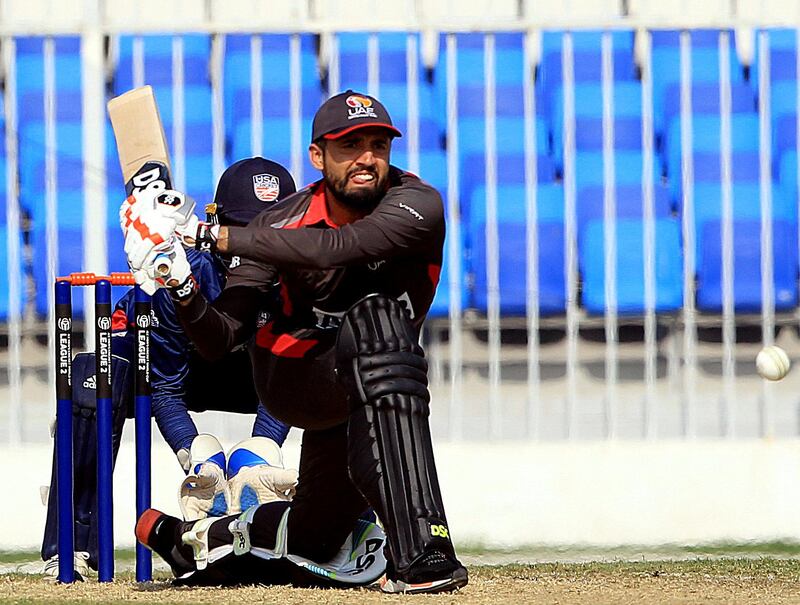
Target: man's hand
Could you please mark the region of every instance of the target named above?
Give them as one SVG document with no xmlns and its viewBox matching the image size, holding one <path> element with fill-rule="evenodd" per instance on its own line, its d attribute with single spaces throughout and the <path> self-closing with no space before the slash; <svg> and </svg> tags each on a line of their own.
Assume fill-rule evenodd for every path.
<svg viewBox="0 0 800 605">
<path fill-rule="evenodd" d="M 230 496 L 228 514 L 236 514 L 256 505 L 282 500 L 291 500 L 295 492 L 299 473 L 295 469 L 284 469 L 280 447 L 271 439 L 264 437 L 253 437 L 239 443 L 229 452 L 227 473 Z"/>
<path fill-rule="evenodd" d="M 190 521 L 204 518 L 208 516 L 220 516 L 226 513 L 229 500 L 229 492 L 224 469 L 226 465 L 225 456 L 220 443 L 212 434 L 199 434 L 193 439 L 188 454 L 184 451 L 177 454 L 183 468 L 188 471 L 188 475 L 181 484 L 179 494 L 180 506 L 185 520 Z"/>
<path fill-rule="evenodd" d="M 265 464 L 260 464 L 242 468 L 235 476 L 228 481 L 230 496 L 228 514 L 237 514 L 253 506 L 282 500 L 286 501 L 291 500 L 294 495 L 298 479 L 298 471 L 293 469 L 286 469 Z"/>
<path fill-rule="evenodd" d="M 201 465 L 197 473 L 188 475 L 181 484 L 179 496 L 180 507 L 185 521 L 191 521 L 205 518 L 226 515 L 229 504 L 230 494 L 223 470 L 215 462 L 206 462 Z"/>
<path fill-rule="evenodd" d="M 198 220 L 193 212 L 195 203 L 193 199 L 173 190 L 157 191 L 143 190 L 128 197 L 121 207 L 119 215 L 121 228 L 125 237 L 125 249 L 131 268 L 135 270 L 142 269 L 146 261 L 152 260 L 152 251 L 164 252 L 169 249 L 171 241 L 176 233 L 180 237 L 197 229 Z"/>
</svg>

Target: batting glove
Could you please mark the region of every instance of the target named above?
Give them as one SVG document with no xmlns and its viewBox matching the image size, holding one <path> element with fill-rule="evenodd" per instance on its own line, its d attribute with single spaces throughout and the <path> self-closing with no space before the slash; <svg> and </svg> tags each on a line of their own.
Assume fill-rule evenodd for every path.
<svg viewBox="0 0 800 605">
<path fill-rule="evenodd" d="M 174 300 L 181 301 L 190 297 L 199 288 L 191 272 L 191 267 L 187 259 L 185 249 L 182 243 L 176 239 L 173 243 L 172 249 L 168 252 L 156 252 L 155 256 L 148 266 L 148 270 L 155 281 L 169 289 L 170 294 Z"/>
<path fill-rule="evenodd" d="M 148 272 L 142 268 L 137 270 L 131 270 L 136 284 L 147 294 L 151 296 L 155 294 L 156 290 L 163 286 L 155 280 L 149 277 Z"/>
</svg>

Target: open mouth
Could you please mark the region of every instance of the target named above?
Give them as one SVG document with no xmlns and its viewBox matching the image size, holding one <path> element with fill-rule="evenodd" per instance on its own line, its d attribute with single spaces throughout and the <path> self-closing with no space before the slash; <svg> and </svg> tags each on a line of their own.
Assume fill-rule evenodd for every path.
<svg viewBox="0 0 800 605">
<path fill-rule="evenodd" d="M 376 179 L 376 175 L 371 172 L 358 172 L 351 175 L 350 180 L 353 183 L 357 185 L 368 185 L 374 183 Z"/>
</svg>

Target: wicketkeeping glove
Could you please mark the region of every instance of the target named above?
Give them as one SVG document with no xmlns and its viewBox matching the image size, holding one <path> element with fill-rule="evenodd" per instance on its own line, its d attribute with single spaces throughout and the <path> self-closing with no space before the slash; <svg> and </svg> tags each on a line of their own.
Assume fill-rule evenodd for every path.
<svg viewBox="0 0 800 605">
<path fill-rule="evenodd" d="M 207 462 L 202 464 L 198 472 L 187 476 L 181 484 L 179 498 L 180 506 L 185 521 L 189 521 L 223 515 L 227 513 L 229 498 L 229 491 L 223 470 L 213 462 Z"/>
<path fill-rule="evenodd" d="M 236 514 L 256 505 L 283 500 L 291 500 L 295 492 L 298 478 L 298 471 L 284 468 L 280 447 L 271 439 L 264 437 L 252 437 L 239 443 L 229 452 L 227 471 L 229 491 L 229 514 Z"/>
</svg>

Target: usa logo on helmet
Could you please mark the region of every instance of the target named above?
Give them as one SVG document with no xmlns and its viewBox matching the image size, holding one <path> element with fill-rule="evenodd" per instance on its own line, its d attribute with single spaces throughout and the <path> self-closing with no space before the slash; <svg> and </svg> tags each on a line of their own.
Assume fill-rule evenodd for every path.
<svg viewBox="0 0 800 605">
<path fill-rule="evenodd" d="M 266 202 L 270 202 L 274 201 L 278 198 L 280 190 L 279 180 L 276 176 L 266 173 L 253 176 L 253 187 L 255 196 L 261 201 Z"/>
</svg>

